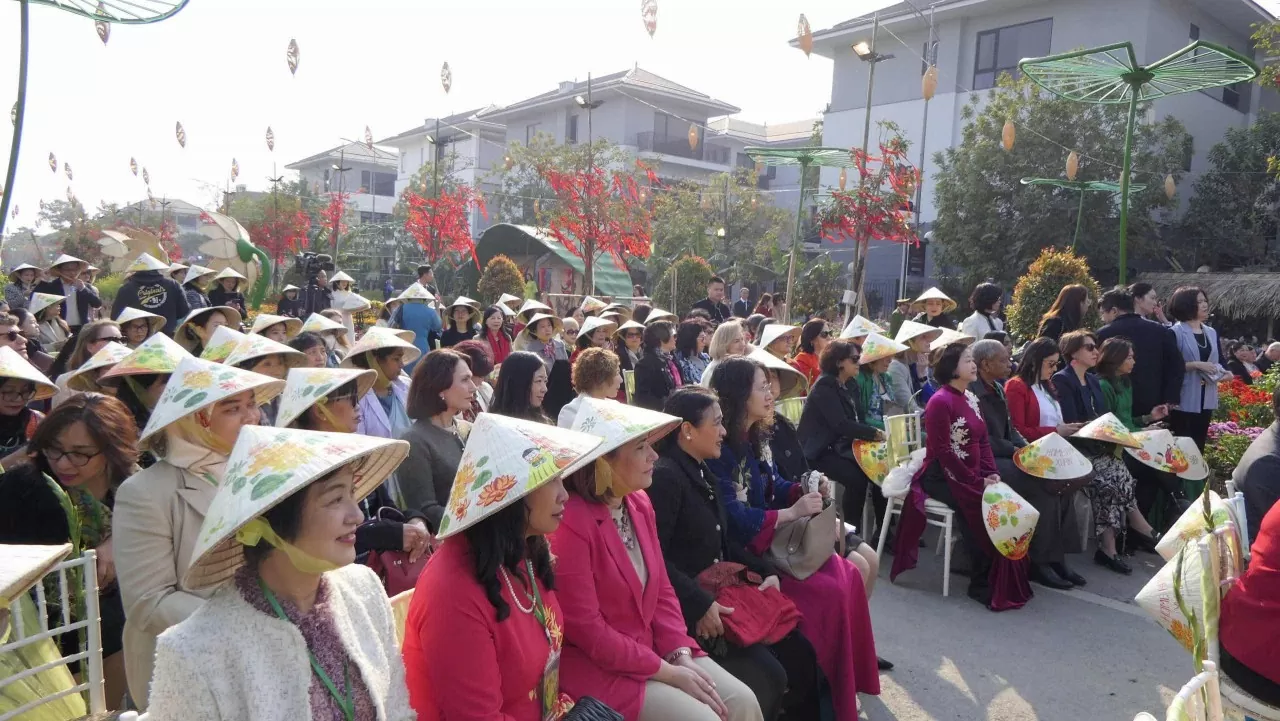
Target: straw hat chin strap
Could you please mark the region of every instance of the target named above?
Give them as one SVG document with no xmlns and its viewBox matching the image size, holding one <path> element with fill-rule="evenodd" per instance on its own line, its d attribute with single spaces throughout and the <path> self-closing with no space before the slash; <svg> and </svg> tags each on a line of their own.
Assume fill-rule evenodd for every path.
<svg viewBox="0 0 1280 721">
<path fill-rule="evenodd" d="M 175 424 L 178 430 L 188 436 L 190 441 L 214 451 L 223 456 L 229 456 L 234 444 L 225 441 L 212 432 L 209 415 L 210 409 L 206 408 L 178 420 Z"/>
<path fill-rule="evenodd" d="M 380 391 L 384 391 L 391 386 L 391 380 L 386 376 L 377 360 L 375 359 L 373 351 L 365 351 L 365 359 L 369 368 L 376 372 L 375 387 Z"/>
<path fill-rule="evenodd" d="M 356 432 L 356 428 L 349 427 L 344 423 L 338 420 L 327 407 L 328 397 L 321 397 L 314 405 L 319 412 L 332 427 L 340 432 L 352 433 Z"/>
<path fill-rule="evenodd" d="M 155 404 L 148 400 L 146 390 L 131 376 L 125 376 L 124 380 L 132 391 L 139 402 L 149 411 L 154 411 Z"/>
<path fill-rule="evenodd" d="M 236 532 L 236 541 L 245 546 L 257 546 L 262 540 L 286 555 L 291 563 L 299 572 L 319 575 L 336 569 L 340 566 L 312 556 L 281 538 L 272 528 L 267 520 L 261 517 L 255 517 Z"/>
</svg>

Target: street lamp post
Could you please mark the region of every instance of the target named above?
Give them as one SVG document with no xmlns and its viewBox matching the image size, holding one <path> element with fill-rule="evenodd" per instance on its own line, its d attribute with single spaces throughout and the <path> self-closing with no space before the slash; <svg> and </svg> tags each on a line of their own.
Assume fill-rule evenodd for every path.
<svg viewBox="0 0 1280 721">
<path fill-rule="evenodd" d="M 331 168 L 338 173 L 338 199 L 342 200 L 345 184 L 345 172 L 353 168 L 345 166 L 345 147 L 340 152 L 340 158 L 339 163 L 331 165 Z M 337 214 L 334 219 L 332 233 L 333 238 L 332 245 L 332 253 L 335 263 L 337 259 L 340 229 L 341 214 Z"/>
<path fill-rule="evenodd" d="M 603 101 L 592 100 L 592 75 L 588 73 L 585 99 L 582 95 L 575 96 L 574 101 L 579 108 L 586 110 L 588 125 L 587 171 L 588 183 L 594 169 L 594 159 L 592 111 L 602 105 Z M 582 239 L 584 254 L 584 270 L 589 270 L 589 276 L 584 272 L 584 293 L 591 294 L 594 290 L 594 271 L 595 237 L 590 237 Z M 589 236 L 594 236 L 594 228 L 591 217 L 592 203 L 588 202 L 586 206 L 587 215 L 585 227 Z M 592 200 L 588 193 L 588 201 Z"/>
<path fill-rule="evenodd" d="M 880 62 L 893 59 L 895 55 L 878 53 L 875 48 L 878 32 L 879 20 L 878 13 L 873 14 L 872 36 L 869 42 L 864 40 L 853 45 L 852 49 L 859 59 L 869 64 L 868 81 L 864 119 L 864 129 L 862 145 L 863 158 L 867 157 L 871 130 L 871 115 L 876 65 Z M 859 239 L 855 251 L 855 263 L 857 268 L 850 277 L 850 288 L 857 296 L 856 303 L 862 308 L 866 308 L 864 288 L 865 283 L 867 251 L 869 246 L 870 238 Z M 865 178 L 860 176 L 860 189 L 865 183 Z M 846 307 L 846 318 L 850 311 Z"/>
</svg>

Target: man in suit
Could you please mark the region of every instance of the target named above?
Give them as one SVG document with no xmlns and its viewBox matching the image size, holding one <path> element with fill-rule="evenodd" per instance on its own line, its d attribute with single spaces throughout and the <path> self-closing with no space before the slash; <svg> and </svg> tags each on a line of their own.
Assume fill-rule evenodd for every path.
<svg viewBox="0 0 1280 721">
<path fill-rule="evenodd" d="M 1233 481 L 1244 496 L 1248 526 L 1248 542 L 1253 543 L 1263 519 L 1280 497 L 1280 421 L 1276 421 L 1266 428 L 1250 445 L 1243 455 L 1232 475 Z M 1273 410 L 1280 416 L 1280 388 L 1276 389 L 1272 399 Z"/>
<path fill-rule="evenodd" d="M 735 317 L 745 319 L 750 316 L 752 308 L 749 300 L 750 294 L 749 288 L 744 285 L 739 292 L 739 299 L 734 303 L 732 312 Z"/>
<path fill-rule="evenodd" d="M 75 335 L 90 318 L 90 309 L 102 307 L 102 302 L 92 287 L 86 284 L 80 277 L 81 273 L 89 268 L 89 264 L 83 260 L 64 254 L 57 259 L 46 273 L 54 279 L 38 283 L 34 288 L 35 292 L 64 296 L 66 300 L 60 307 L 60 314 Z"/>
<path fill-rule="evenodd" d="M 1132 342 L 1135 364 L 1130 376 L 1133 388 L 1133 416 L 1139 417 L 1150 413 L 1152 408 L 1158 405 L 1179 403 L 1185 364 L 1172 331 L 1156 322 L 1145 319 L 1136 313 L 1132 293 L 1108 294 L 1109 303 L 1114 303 L 1115 317 L 1098 331 L 1099 343 L 1113 337 L 1123 337 Z"/>
<path fill-rule="evenodd" d="M 717 326 L 733 317 L 729 307 L 723 302 L 725 295 L 725 281 L 720 276 L 712 276 L 707 285 L 707 297 L 693 304 L 694 309 L 701 308 L 709 314 L 713 325 Z"/>
<path fill-rule="evenodd" d="M 1262 373 L 1266 374 L 1275 362 L 1280 361 L 1280 343 L 1272 343 L 1267 346 L 1264 353 L 1255 361 L 1255 364 Z"/>
</svg>

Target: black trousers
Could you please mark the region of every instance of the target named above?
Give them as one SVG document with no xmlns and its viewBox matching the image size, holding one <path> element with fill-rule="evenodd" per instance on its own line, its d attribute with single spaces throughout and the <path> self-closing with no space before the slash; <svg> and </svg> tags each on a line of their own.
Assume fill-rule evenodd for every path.
<svg viewBox="0 0 1280 721">
<path fill-rule="evenodd" d="M 1140 511 L 1150 523 L 1161 491 L 1165 493 L 1167 505 L 1162 510 L 1162 525 L 1167 526 L 1181 514 L 1176 499 L 1182 498 L 1183 494 L 1181 482 L 1176 475 L 1158 470 L 1142 463 L 1125 452 L 1123 456 L 1126 467 L 1136 480 L 1135 497 Z"/>
<path fill-rule="evenodd" d="M 875 515 L 874 523 L 881 522 L 888 502 L 879 487 L 873 484 L 854 460 L 842 456 L 832 451 L 827 451 L 814 463 L 813 467 L 844 487 L 842 508 L 846 522 L 858 527 L 858 534 L 865 539 L 872 539 L 872 529 L 860 528 L 868 487 L 872 489 L 872 499 Z"/>
<path fill-rule="evenodd" d="M 755 694 L 766 721 L 776 719 L 785 710 L 788 719 L 807 720 L 820 718 L 819 668 L 813 646 L 797 631 L 793 631 L 771 647 L 760 644 L 744 647 L 731 646 L 728 655 L 713 658 L 719 665 L 750 688 Z"/>
<path fill-rule="evenodd" d="M 1063 563 L 1065 553 L 1081 552 L 1074 502 L 1074 494 L 1059 495 L 1048 492 L 1045 480 L 1032 477 L 1018 469 L 1010 458 L 995 458 L 1000 478 L 1040 513 L 1028 554 L 1033 564 Z"/>
<path fill-rule="evenodd" d="M 920 478 L 921 487 L 928 497 L 945 505 L 955 512 L 954 522 L 960 532 L 970 559 L 970 577 L 969 595 L 978 595 L 989 590 L 989 576 L 991 568 L 991 560 L 987 555 L 982 544 L 986 540 L 975 537 L 973 529 L 968 526 L 963 513 L 960 509 L 939 464 L 932 461 Z"/>
<path fill-rule="evenodd" d="M 1208 429 L 1212 419 L 1213 409 L 1197 412 L 1192 412 L 1176 410 L 1171 410 L 1169 416 L 1170 429 L 1175 436 L 1186 436 L 1192 438 L 1203 453 L 1205 447 Z"/>
</svg>

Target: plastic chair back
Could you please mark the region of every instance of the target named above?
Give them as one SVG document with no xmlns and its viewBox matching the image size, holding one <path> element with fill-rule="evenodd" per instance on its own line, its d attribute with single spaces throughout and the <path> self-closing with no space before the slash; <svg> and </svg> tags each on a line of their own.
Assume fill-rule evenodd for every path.
<svg viewBox="0 0 1280 721">
<path fill-rule="evenodd" d="M 778 401 L 774 409 L 777 413 L 793 423 L 798 425 L 803 411 L 805 401 L 805 397 L 795 397 Z"/>
<path fill-rule="evenodd" d="M 622 370 L 624 383 L 628 403 L 632 403 L 635 390 L 635 385 L 634 370 Z"/>
</svg>

